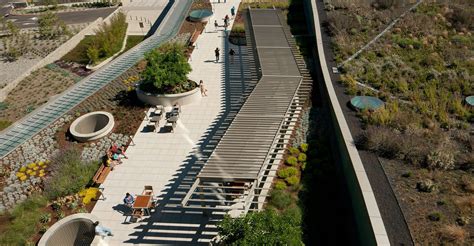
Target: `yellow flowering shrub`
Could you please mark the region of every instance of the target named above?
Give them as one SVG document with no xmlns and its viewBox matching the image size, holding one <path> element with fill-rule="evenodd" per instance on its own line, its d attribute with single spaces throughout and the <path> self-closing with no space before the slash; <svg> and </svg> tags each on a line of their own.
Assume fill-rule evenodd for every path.
<svg viewBox="0 0 474 246">
<path fill-rule="evenodd" d="M 82 203 L 86 205 L 90 203 L 92 200 L 92 199 L 96 198 L 97 194 L 98 194 L 99 190 L 100 189 L 96 188 L 91 187 L 91 188 L 84 189 L 79 192 L 79 196 L 82 197 L 83 197 L 82 202 Z"/>
<path fill-rule="evenodd" d="M 36 176 L 42 177 L 46 175 L 45 169 L 50 161 L 49 160 L 47 161 L 40 161 L 37 163 L 33 162 L 21 167 L 20 168 L 16 175 L 21 181 L 27 180 L 28 176 Z"/>
</svg>

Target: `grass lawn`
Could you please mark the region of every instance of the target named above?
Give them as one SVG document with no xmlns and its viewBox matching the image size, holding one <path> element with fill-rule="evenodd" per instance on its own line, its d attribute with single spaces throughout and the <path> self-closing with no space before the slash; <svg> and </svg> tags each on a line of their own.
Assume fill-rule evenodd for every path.
<svg viewBox="0 0 474 246">
<path fill-rule="evenodd" d="M 129 35 L 131 36 L 127 36 L 127 41 L 125 51 L 124 49 L 123 53 L 134 47 L 138 44 L 144 40 L 145 36 L 139 35 Z"/>
</svg>

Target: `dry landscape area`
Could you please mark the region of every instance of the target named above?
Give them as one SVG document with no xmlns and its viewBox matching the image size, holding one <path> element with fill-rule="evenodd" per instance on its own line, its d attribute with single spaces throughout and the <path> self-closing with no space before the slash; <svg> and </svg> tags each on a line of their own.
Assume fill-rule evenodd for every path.
<svg viewBox="0 0 474 246">
<path fill-rule="evenodd" d="M 346 94 L 376 96 L 386 102 L 385 108 L 374 112 L 365 111 L 358 113 L 365 129 L 364 134 L 358 137 L 358 147 L 371 151 L 378 155 L 400 203 L 416 244 L 424 245 L 445 243 L 473 245 L 474 229 L 472 222 L 474 203 L 474 154 L 473 123 L 474 109 L 465 103 L 464 99 L 474 93 L 474 2 L 458 0 L 453 1 L 425 1 L 407 14 L 376 42 L 353 60 L 346 63 L 341 67 L 341 81 L 346 87 Z M 336 62 L 341 63 L 374 37 L 403 12 L 413 5 L 415 1 L 331 1 L 327 0 L 325 5 L 329 21 L 326 25 L 332 39 Z"/>
</svg>

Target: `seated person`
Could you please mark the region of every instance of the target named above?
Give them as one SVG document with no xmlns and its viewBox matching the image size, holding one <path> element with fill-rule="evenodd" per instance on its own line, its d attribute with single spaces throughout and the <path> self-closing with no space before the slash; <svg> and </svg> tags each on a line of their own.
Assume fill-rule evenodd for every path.
<svg viewBox="0 0 474 246">
<path fill-rule="evenodd" d="M 113 153 L 117 153 L 118 149 L 118 148 L 117 144 L 113 144 L 110 149 L 111 152 Z"/>
<path fill-rule="evenodd" d="M 112 160 L 118 163 L 119 164 L 121 164 L 122 163 L 121 158 L 121 154 L 115 153 L 112 155 Z"/>
<path fill-rule="evenodd" d="M 123 200 L 125 205 L 129 207 L 132 207 L 134 202 L 134 200 L 133 196 L 129 193 L 127 191 L 125 198 Z"/>
<path fill-rule="evenodd" d="M 119 154 L 120 158 L 123 158 L 128 159 L 128 158 L 125 154 L 125 145 L 120 145 L 122 146 L 118 148 L 116 153 Z"/>
<path fill-rule="evenodd" d="M 103 240 L 106 236 L 113 236 L 113 235 L 110 229 L 99 225 L 99 221 L 97 221 L 93 223 L 93 225 L 95 230 L 95 234 L 102 237 Z"/>
</svg>

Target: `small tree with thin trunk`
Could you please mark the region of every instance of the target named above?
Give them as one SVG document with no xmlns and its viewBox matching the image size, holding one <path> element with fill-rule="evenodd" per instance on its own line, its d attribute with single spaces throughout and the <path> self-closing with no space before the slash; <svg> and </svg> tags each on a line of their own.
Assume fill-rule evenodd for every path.
<svg viewBox="0 0 474 246">
<path fill-rule="evenodd" d="M 140 85 L 140 89 L 147 92 L 156 93 L 166 93 L 174 91 L 175 88 L 187 83 L 187 74 L 192 70 L 185 55 L 183 46 L 176 43 L 168 43 L 156 50 L 147 53 L 145 57 L 147 62 L 147 66 L 141 76 L 143 81 Z"/>
</svg>

